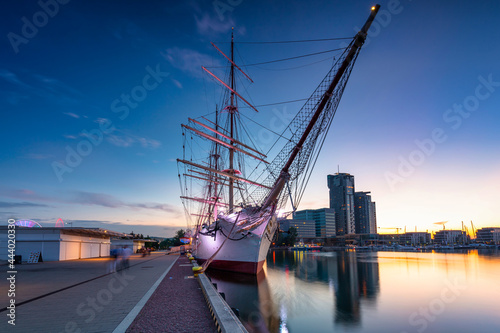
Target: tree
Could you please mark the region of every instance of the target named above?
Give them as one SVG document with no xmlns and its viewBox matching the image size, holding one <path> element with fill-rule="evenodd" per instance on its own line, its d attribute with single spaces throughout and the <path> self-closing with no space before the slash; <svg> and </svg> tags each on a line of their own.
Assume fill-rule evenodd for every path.
<svg viewBox="0 0 500 333">
<path fill-rule="evenodd" d="M 293 247 L 295 245 L 296 239 L 298 235 L 297 230 L 295 227 L 290 227 L 288 231 L 287 241 L 286 242 L 288 246 L 292 246 Z"/>
<path fill-rule="evenodd" d="M 159 244 L 160 249 L 167 249 L 173 246 L 174 246 L 174 238 L 168 238 L 164 240 Z"/>
<path fill-rule="evenodd" d="M 180 238 L 184 237 L 185 235 L 185 231 L 182 229 L 181 229 L 177 231 L 175 236 L 174 237 L 174 246 L 180 246 L 182 244 L 180 240 Z"/>
<path fill-rule="evenodd" d="M 298 235 L 297 230 L 295 227 L 290 227 L 288 231 L 289 232 L 280 232 L 276 243 L 281 246 L 289 246 L 293 247 L 295 245 L 296 239 Z"/>
</svg>

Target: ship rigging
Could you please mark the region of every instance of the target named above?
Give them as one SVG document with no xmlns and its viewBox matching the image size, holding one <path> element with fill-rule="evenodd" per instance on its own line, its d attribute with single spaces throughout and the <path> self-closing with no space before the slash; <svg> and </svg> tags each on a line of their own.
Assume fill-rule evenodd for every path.
<svg viewBox="0 0 500 333">
<path fill-rule="evenodd" d="M 378 5 L 372 8 L 370 15 L 364 26 L 335 61 L 331 69 L 294 118 L 279 136 L 277 142 L 265 154 L 259 150 L 244 122 L 238 106 L 239 100 L 252 112 L 260 112 L 236 90 L 236 73 L 243 75 L 247 81 L 254 82 L 234 61 L 234 35 L 231 36 L 230 55 L 224 54 L 216 45 L 211 43 L 229 63 L 229 78 L 226 82 L 204 66 L 203 69 L 214 81 L 222 86 L 227 98 L 222 109 L 216 108 L 215 119 L 211 120 L 204 117 L 196 119 L 189 118 L 188 124 L 182 124 L 184 143 L 184 156 L 177 160 L 181 185 L 183 204 L 194 231 L 193 252 L 198 259 L 217 268 L 252 273 L 256 273 L 261 269 L 277 226 L 277 215 L 290 201 L 291 211 L 297 208 L 304 193 L 306 186 L 322 147 L 357 57 L 366 38 L 368 30 L 379 9 Z M 270 162 L 268 158 L 279 142 L 284 143 L 281 149 Z M 198 139 L 208 144 L 208 148 L 197 143 Z"/>
</svg>

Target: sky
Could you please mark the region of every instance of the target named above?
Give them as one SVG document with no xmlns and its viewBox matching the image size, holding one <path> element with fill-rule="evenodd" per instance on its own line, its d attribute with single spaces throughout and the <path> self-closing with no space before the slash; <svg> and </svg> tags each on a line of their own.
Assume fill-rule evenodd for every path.
<svg viewBox="0 0 500 333">
<path fill-rule="evenodd" d="M 201 66 L 221 66 L 227 63 L 210 42 L 228 53 L 231 30 L 234 26 L 237 63 L 247 65 L 344 47 L 345 40 L 283 44 L 247 44 L 238 42 L 307 40 L 353 37 L 364 23 L 374 1 L 259 1 L 237 0 L 201 1 L 11 1 L 5 4 L 1 15 L 0 94 L 1 115 L 0 130 L 0 221 L 6 224 L 9 218 L 34 220 L 49 228 L 60 218 L 74 227 L 99 227 L 117 231 L 169 237 L 186 225 L 180 195 L 176 159 L 182 156 L 181 124 L 189 117 L 198 117 L 213 111 L 220 87 L 202 71 Z M 381 9 L 355 65 L 319 159 L 299 209 L 328 207 L 327 175 L 340 171 L 355 175 L 355 191 L 370 191 L 377 204 L 377 221 L 380 231 L 393 232 L 396 227 L 422 231 L 443 228 L 433 222 L 448 221 L 446 229 L 460 228 L 461 220 L 476 227 L 500 226 L 500 110 L 500 31 L 497 25 L 500 1 L 380 1 Z M 257 106 L 307 98 L 331 67 L 333 52 L 310 57 L 245 68 L 255 83 L 242 83 L 242 94 Z M 298 102 L 259 107 L 259 113 L 241 108 L 241 112 L 271 128 L 279 129 L 302 105 Z"/>
</svg>

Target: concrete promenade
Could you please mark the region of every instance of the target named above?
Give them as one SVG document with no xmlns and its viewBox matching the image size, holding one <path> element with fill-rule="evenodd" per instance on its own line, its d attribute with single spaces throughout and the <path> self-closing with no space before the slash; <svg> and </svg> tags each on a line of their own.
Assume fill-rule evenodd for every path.
<svg viewBox="0 0 500 333">
<path fill-rule="evenodd" d="M 5 309 L 10 299 L 7 295 L 7 266 L 0 266 L 3 272 L 3 277 L 0 282 L 0 301 L 1 311 L 0 332 L 124 332 L 152 295 L 152 285 L 156 287 L 168 277 L 168 273 L 178 270 L 178 255 L 166 255 L 163 251 L 144 257 L 133 255 L 130 261 L 130 268 L 114 273 L 108 274 L 108 265 L 111 259 L 103 258 L 16 265 L 16 315 L 15 326 L 8 324 L 8 318 Z M 198 303 L 199 312 L 210 315 L 206 302 Z M 164 304 L 176 302 L 177 297 L 165 297 Z M 214 323 L 212 327 L 206 327 L 208 332 L 213 331 Z M 157 306 L 163 306 L 157 296 Z M 177 277 L 188 272 L 175 273 Z M 202 296 L 201 290 L 195 290 Z"/>
<path fill-rule="evenodd" d="M 130 326 L 128 322 L 119 329 L 121 331 L 128 326 L 127 333 L 152 333 L 161 332 L 178 333 L 182 332 L 191 333 L 217 333 L 218 331 L 209 309 L 198 280 L 193 276 L 192 265 L 186 256 L 181 256 L 176 262 L 174 266 L 159 285 L 155 292 L 142 309 L 140 313 Z"/>
</svg>

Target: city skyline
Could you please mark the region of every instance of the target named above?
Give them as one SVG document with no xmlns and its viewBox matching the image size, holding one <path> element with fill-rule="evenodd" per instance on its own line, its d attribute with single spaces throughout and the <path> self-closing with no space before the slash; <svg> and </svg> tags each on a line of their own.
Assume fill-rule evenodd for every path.
<svg viewBox="0 0 500 333">
<path fill-rule="evenodd" d="M 0 102 L 2 106 L 1 151 L 0 219 L 34 220 L 45 226 L 54 226 L 59 217 L 75 226 L 95 227 L 160 236 L 172 236 L 175 231 L 186 226 L 180 196 L 175 159 L 182 155 L 181 123 L 189 117 L 210 114 L 220 88 L 202 72 L 200 65 L 220 67 L 225 61 L 209 43 L 213 42 L 225 52 L 234 26 L 238 64 L 252 64 L 339 48 L 346 40 L 308 43 L 252 45 L 238 42 L 310 40 L 354 36 L 375 2 L 272 2 L 237 1 L 219 8 L 212 3 L 151 1 L 142 4 L 109 2 L 96 4 L 47 0 L 29 3 L 8 3 L 0 24 L 4 49 L 0 61 Z M 337 170 L 355 175 L 360 190 L 376 193 L 378 227 L 436 231 L 443 228 L 434 222 L 447 221 L 446 229 L 460 229 L 461 221 L 479 228 L 500 226 L 499 187 L 500 179 L 499 133 L 496 127 L 500 118 L 500 65 L 497 60 L 500 34 L 495 25 L 500 2 L 488 1 L 478 4 L 465 1 L 389 1 L 380 1 L 381 9 L 355 66 L 299 210 L 329 207 L 328 189 L 323 179 Z M 330 67 L 333 52 L 286 62 L 245 68 L 256 84 L 241 84 L 242 95 L 257 106 L 307 98 Z M 258 107 L 258 114 L 242 108 L 242 112 L 278 131 L 303 105 L 299 102 Z M 254 139 L 265 146 L 266 138 L 257 132 Z"/>
</svg>

